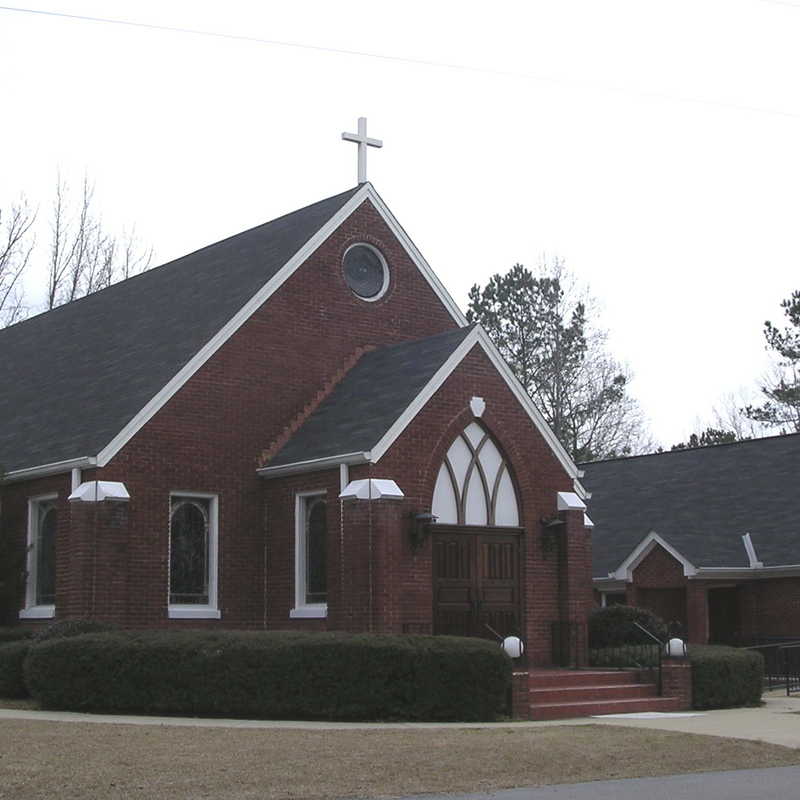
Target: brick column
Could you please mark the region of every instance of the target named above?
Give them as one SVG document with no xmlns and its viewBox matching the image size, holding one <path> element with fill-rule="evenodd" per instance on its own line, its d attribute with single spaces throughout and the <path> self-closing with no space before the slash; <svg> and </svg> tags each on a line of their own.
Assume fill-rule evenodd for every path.
<svg viewBox="0 0 800 800">
<path fill-rule="evenodd" d="M 697 644 L 706 644 L 708 640 L 708 623 L 707 586 L 691 579 L 687 584 L 687 612 L 688 624 L 687 641 Z"/>
<path fill-rule="evenodd" d="M 56 606 L 59 619 L 94 619 L 118 622 L 124 622 L 128 601 L 128 586 L 127 551 L 129 539 L 129 516 L 128 503 L 111 501 L 93 502 L 70 502 L 70 526 L 66 560 L 70 567 L 59 575 L 65 575 L 64 585 L 58 588 Z"/>
<path fill-rule="evenodd" d="M 511 693 L 511 706 L 510 710 L 512 719 L 526 720 L 530 718 L 530 694 L 529 675 L 528 671 L 518 671 L 516 670 L 512 672 Z"/>
<path fill-rule="evenodd" d="M 578 666 L 585 666 L 588 659 L 587 622 L 592 606 L 591 531 L 585 525 L 584 514 L 585 506 L 576 495 L 569 493 L 558 493 L 559 517 L 565 522 L 560 535 L 559 560 L 559 621 L 569 625 L 569 654 L 571 663 Z"/>
<path fill-rule="evenodd" d="M 341 501 L 342 527 L 339 544 L 339 575 L 333 578 L 341 586 L 336 607 L 329 608 L 329 628 L 356 632 L 371 632 L 398 633 L 402 630 L 398 573 L 403 556 L 404 511 L 406 504 L 400 499 L 347 499 Z"/>
<path fill-rule="evenodd" d="M 681 709 L 692 709 L 692 672 L 691 665 L 687 659 L 664 658 L 662 662 L 662 696 L 681 698 Z"/>
</svg>

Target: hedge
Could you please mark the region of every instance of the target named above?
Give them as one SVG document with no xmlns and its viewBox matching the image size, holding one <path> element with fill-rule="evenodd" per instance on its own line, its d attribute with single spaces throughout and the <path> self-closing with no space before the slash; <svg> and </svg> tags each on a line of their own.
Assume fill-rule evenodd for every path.
<svg viewBox="0 0 800 800">
<path fill-rule="evenodd" d="M 23 663 L 31 645 L 30 640 L 22 640 L 0 644 L 0 698 L 20 698 L 27 697 L 28 693 L 23 676 Z"/>
<path fill-rule="evenodd" d="M 713 645 L 689 645 L 688 654 L 692 669 L 693 695 L 693 708 L 700 709 L 721 708 L 758 705 L 761 700 L 764 666 L 763 657 L 758 652 L 730 647 Z"/>
<path fill-rule="evenodd" d="M 627 645 L 656 643 L 633 623 L 639 623 L 662 642 L 667 641 L 667 627 L 661 618 L 648 609 L 622 605 L 615 605 L 594 610 L 589 618 L 589 646 L 594 649 Z"/>
<path fill-rule="evenodd" d="M 0 627 L 0 644 L 28 639 L 32 637 L 34 633 L 32 629 L 19 626 L 10 626 L 6 627 Z"/>
<path fill-rule="evenodd" d="M 285 632 L 128 631 L 87 635 L 44 641 L 31 647 L 25 666 L 25 679 L 31 693 L 43 708 L 93 711 L 268 718 L 364 720 L 379 719 L 416 720 L 491 720 L 504 710 L 512 663 L 497 644 L 485 640 L 448 637 Z"/>
<path fill-rule="evenodd" d="M 112 631 L 120 629 L 118 625 L 94 620 L 83 619 L 55 620 L 34 634 L 33 638 L 36 643 L 56 638 L 72 637 L 89 633 L 96 633 Z"/>
</svg>

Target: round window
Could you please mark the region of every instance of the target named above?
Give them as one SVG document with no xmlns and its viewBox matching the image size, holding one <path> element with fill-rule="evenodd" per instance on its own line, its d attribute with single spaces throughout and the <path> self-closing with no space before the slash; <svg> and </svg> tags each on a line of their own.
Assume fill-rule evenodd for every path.
<svg viewBox="0 0 800 800">
<path fill-rule="evenodd" d="M 360 298 L 369 301 L 377 300 L 383 295 L 388 287 L 389 279 L 388 267 L 382 254 L 372 246 L 364 244 L 355 244 L 346 251 L 343 261 L 343 271 L 345 280 L 350 289 Z"/>
</svg>

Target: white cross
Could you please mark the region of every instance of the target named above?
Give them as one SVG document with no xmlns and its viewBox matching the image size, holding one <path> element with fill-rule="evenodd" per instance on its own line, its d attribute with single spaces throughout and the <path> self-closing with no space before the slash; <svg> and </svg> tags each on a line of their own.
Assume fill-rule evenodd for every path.
<svg viewBox="0 0 800 800">
<path fill-rule="evenodd" d="M 358 120 L 358 134 L 342 132 L 342 139 L 353 142 L 358 143 L 358 184 L 366 183 L 366 171 L 367 149 L 368 146 L 379 148 L 383 147 L 383 142 L 380 140 L 368 138 L 366 133 L 367 127 L 367 119 L 361 116 Z"/>
</svg>

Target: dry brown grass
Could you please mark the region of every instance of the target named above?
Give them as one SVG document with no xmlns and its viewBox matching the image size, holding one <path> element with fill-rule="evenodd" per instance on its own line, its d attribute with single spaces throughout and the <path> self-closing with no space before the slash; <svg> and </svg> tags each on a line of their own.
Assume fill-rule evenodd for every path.
<svg viewBox="0 0 800 800">
<path fill-rule="evenodd" d="M 800 751 L 763 743 L 651 730 L 586 726 L 494 729 L 312 730 L 205 728 L 9 720 L 0 722 L 0 798 L 194 798 L 305 798 L 316 800 L 350 797 L 371 797 L 434 792 L 459 792 L 697 771 L 793 765 L 800 763 Z"/>
</svg>

